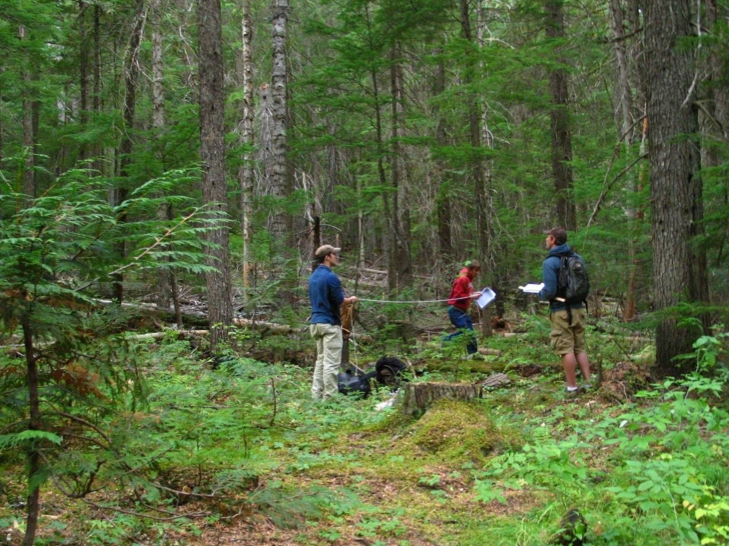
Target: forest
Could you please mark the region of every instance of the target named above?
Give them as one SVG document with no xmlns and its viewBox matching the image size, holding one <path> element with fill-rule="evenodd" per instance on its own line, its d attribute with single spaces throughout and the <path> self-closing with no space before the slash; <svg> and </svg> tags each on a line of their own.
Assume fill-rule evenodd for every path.
<svg viewBox="0 0 729 546">
<path fill-rule="evenodd" d="M 9 544 L 363 544 L 368 545 L 729 544 L 729 63 L 729 0 L 3 0 L 0 7 L 0 529 Z M 308 278 L 315 266 L 314 251 L 323 243 L 343 248 L 338 274 L 346 294 L 360 298 L 348 318 L 343 366 L 367 371 L 383 356 L 396 356 L 408 366 L 395 383 L 375 384 L 371 395 L 311 401 L 315 345 L 309 334 Z M 551 349 L 548 307 L 518 287 L 541 281 L 545 230 L 562 225 L 590 270 L 587 346 L 598 388 L 569 398 L 559 360 Z M 465 343 L 442 343 L 451 331 L 445 303 L 457 273 L 471 259 L 482 263 L 477 289 L 491 287 L 497 299 L 484 309 L 471 308 L 481 351 L 465 359 Z M 450 394 L 412 411 L 407 394 L 431 384 Z"/>
</svg>

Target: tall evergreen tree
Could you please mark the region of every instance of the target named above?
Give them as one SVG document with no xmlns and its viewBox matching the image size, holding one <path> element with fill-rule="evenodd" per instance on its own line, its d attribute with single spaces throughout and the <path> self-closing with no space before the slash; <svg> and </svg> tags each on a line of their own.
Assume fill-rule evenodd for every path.
<svg viewBox="0 0 729 546">
<path fill-rule="evenodd" d="M 693 81 L 696 68 L 693 53 L 687 46 L 687 40 L 692 34 L 692 9 L 689 0 L 645 0 L 645 72 L 648 101 L 649 140 L 652 216 L 654 302 L 658 312 L 668 312 L 682 302 L 699 303 L 707 300 L 707 280 L 700 249 L 694 245 L 702 223 L 702 182 L 699 174 L 700 154 L 696 139 L 698 131 L 698 109 Z M 696 333 L 680 325 L 676 316 L 664 315 L 657 328 L 656 374 L 663 376 L 680 374 L 684 369 L 674 357 L 690 352 Z"/>
<path fill-rule="evenodd" d="M 572 159 L 572 142 L 570 128 L 570 117 L 567 70 L 563 66 L 555 66 L 550 70 L 549 79 L 552 104 L 551 113 L 552 161 L 552 170 L 557 200 L 557 222 L 572 232 L 576 229 L 576 213 L 573 195 L 574 190 L 572 168 L 570 163 Z M 557 54 L 556 63 L 564 64 L 563 54 L 559 53 L 566 36 L 564 17 L 564 0 L 546 0 L 546 35 L 554 43 Z"/>
<path fill-rule="evenodd" d="M 225 146 L 223 64 L 221 7 L 220 0 L 198 0 L 200 107 L 200 153 L 202 164 L 202 188 L 204 202 L 213 210 L 227 215 L 227 187 L 225 165 Z M 206 284 L 211 347 L 213 352 L 218 351 L 222 343 L 229 340 L 229 328 L 233 321 L 232 292 L 230 270 L 229 229 L 225 226 L 214 229 L 207 233 L 206 264 L 216 269 L 206 273 Z"/>
</svg>

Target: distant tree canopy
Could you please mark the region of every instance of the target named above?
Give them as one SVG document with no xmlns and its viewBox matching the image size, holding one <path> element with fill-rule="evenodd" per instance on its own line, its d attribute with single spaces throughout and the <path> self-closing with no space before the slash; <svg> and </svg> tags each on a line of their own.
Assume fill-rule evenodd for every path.
<svg viewBox="0 0 729 546">
<path fill-rule="evenodd" d="M 55 4 L 33 0 L 7 0 L 0 8 L 0 154 L 4 190 L 26 194 L 29 202 L 59 183 L 59 176 L 83 164 L 110 184 L 109 203 L 120 206 L 137 187 L 167 171 L 202 164 L 201 177 L 174 190 L 200 203 L 216 204 L 233 222 L 212 238 L 208 262 L 225 271 L 206 282 L 213 320 L 226 325 L 232 318 L 231 292 L 249 301 L 289 307 L 305 300 L 300 289 L 315 243 L 330 242 L 344 246 L 353 266 L 386 269 L 391 294 L 422 290 L 414 281 L 417 274 L 433 276 L 431 286 L 446 287 L 460 261 L 474 256 L 485 264 L 482 280 L 505 295 L 539 275 L 543 229 L 562 223 L 570 229 L 570 242 L 588 259 L 596 294 L 614 297 L 624 305 L 623 319 L 632 320 L 640 313 L 659 311 L 659 367 L 672 372 L 671 358 L 688 348 L 699 327 L 709 327 L 716 309 L 729 301 L 726 242 L 729 218 L 727 165 L 729 100 L 727 70 L 729 8 L 726 1 L 573 0 L 362 0 L 241 2 L 145 0 Z M 160 270 L 145 278 L 161 305 L 170 305 L 179 280 Z M 165 219 L 176 214 L 172 205 L 149 214 Z M 115 279 L 117 300 L 125 297 L 123 275 Z M 134 213 L 123 212 L 120 221 L 135 221 Z M 122 242 L 112 251 L 124 256 Z M 693 317 L 694 331 L 683 327 Z"/>
</svg>

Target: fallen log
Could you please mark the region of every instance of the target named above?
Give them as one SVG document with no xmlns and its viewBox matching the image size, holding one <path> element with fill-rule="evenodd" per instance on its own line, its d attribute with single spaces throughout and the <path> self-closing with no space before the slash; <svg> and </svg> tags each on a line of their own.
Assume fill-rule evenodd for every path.
<svg viewBox="0 0 729 546">
<path fill-rule="evenodd" d="M 233 325 L 245 328 L 281 334 L 295 334 L 308 332 L 308 323 L 295 327 L 265 321 L 242 318 L 234 318 Z M 122 307 L 140 312 L 142 314 L 153 315 L 167 322 L 175 322 L 174 314 L 167 310 L 159 308 L 154 304 L 128 302 L 130 303 L 123 303 Z M 206 314 L 198 312 L 195 313 L 183 312 L 182 317 L 185 324 L 196 326 L 206 326 L 208 321 Z M 367 342 L 373 341 L 373 337 L 363 334 L 351 334 L 350 337 L 358 341 Z M 96 299 L 98 303 L 104 305 L 110 305 L 116 303 L 110 300 Z M 206 330 L 195 330 L 196 335 L 205 335 Z M 160 337 L 165 334 L 156 332 Z"/>
<path fill-rule="evenodd" d="M 249 321 L 246 319 L 234 319 L 234 325 L 249 328 L 283 334 L 288 334 L 292 333 L 299 334 L 308 333 L 308 327 L 295 328 L 279 324 L 257 321 Z M 179 339 L 198 336 L 205 336 L 209 334 L 209 330 L 176 330 L 172 329 L 167 331 L 146 333 L 130 336 L 131 339 L 142 340 L 148 339 L 153 340 L 159 340 L 170 334 L 168 332 L 177 332 Z M 349 337 L 357 341 L 370 342 L 374 339 L 368 335 L 353 333 Z"/>
<path fill-rule="evenodd" d="M 127 336 L 130 339 L 142 341 L 147 340 L 154 340 L 154 341 L 162 339 L 171 335 L 170 332 L 176 333 L 178 339 L 185 339 L 198 336 L 205 336 L 209 334 L 209 330 L 181 330 L 177 331 L 173 330 L 162 332 L 157 332 L 138 334 Z"/>
</svg>

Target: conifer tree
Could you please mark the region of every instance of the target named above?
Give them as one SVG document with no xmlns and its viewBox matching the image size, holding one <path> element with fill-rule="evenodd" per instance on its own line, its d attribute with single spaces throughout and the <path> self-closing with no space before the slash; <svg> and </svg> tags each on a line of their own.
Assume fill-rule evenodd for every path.
<svg viewBox="0 0 729 546">
<path fill-rule="evenodd" d="M 200 104 L 200 153 L 202 164 L 202 190 L 205 204 L 218 213 L 227 216 L 227 186 L 225 166 L 225 145 L 222 28 L 220 0 L 198 0 Z M 227 225 L 210 231 L 207 235 L 209 243 L 206 247 L 207 265 L 211 268 L 206 275 L 206 289 L 212 352 L 216 353 L 229 338 L 229 329 L 233 321 L 232 293 L 230 264 L 229 234 Z"/>
</svg>

